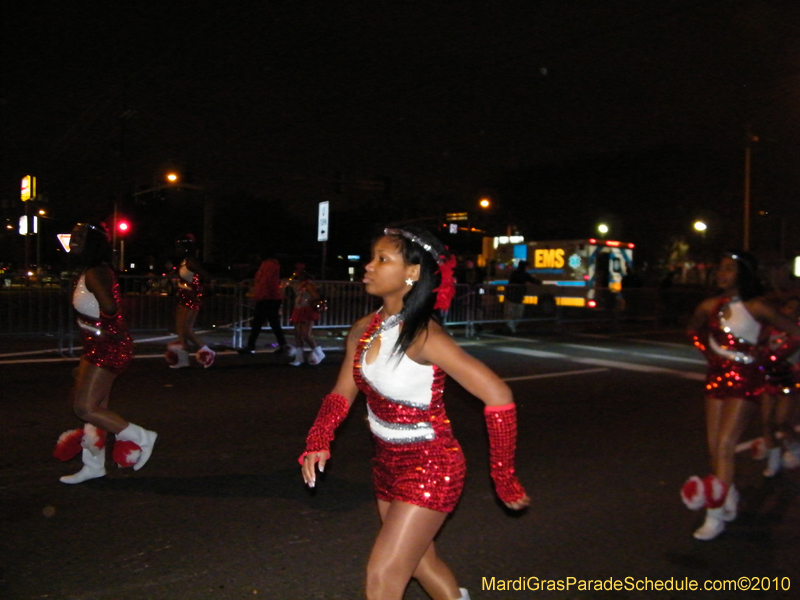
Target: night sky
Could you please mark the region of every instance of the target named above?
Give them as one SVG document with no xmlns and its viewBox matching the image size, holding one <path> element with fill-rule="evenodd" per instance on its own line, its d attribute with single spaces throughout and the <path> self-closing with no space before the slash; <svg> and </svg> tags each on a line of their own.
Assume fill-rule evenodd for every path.
<svg viewBox="0 0 800 600">
<path fill-rule="evenodd" d="M 753 208 L 780 214 L 796 234 L 800 152 L 800 5 L 794 0 L 678 0 L 653 3 L 639 0 L 389 1 L 201 2 L 32 2 L 3 9 L 0 199 L 16 202 L 20 177 L 35 173 L 55 215 L 74 220 L 87 211 L 107 211 L 114 198 L 149 185 L 163 169 L 174 165 L 219 199 L 252 195 L 302 215 L 315 214 L 317 201 L 330 198 L 330 180 L 338 171 L 347 185 L 391 179 L 391 203 L 424 212 L 425 207 L 468 208 L 486 189 L 501 197 L 512 181 L 533 181 L 506 196 L 506 206 L 516 214 L 548 211 L 536 197 L 536 176 L 548 180 L 547 202 L 557 202 L 560 177 L 573 210 L 591 220 L 610 210 L 621 221 L 664 199 L 641 183 L 669 181 L 670 193 L 683 208 L 703 203 L 731 228 L 726 235 L 739 236 L 728 215 L 740 216 L 741 193 L 745 134 L 749 125 L 760 140 L 753 152 Z M 600 178 L 584 199 L 571 183 L 621 155 L 638 170 L 611 183 Z M 645 239 L 644 221 L 627 224 L 627 233 Z M 538 221 L 569 218 L 563 207 Z M 671 175 L 653 165 L 661 159 L 675 166 Z M 612 202 L 615 185 L 624 201 Z"/>
</svg>

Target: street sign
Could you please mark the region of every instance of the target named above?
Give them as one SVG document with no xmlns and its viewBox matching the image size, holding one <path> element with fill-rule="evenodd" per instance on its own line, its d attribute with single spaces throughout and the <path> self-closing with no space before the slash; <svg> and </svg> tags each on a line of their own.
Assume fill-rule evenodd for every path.
<svg viewBox="0 0 800 600">
<path fill-rule="evenodd" d="M 31 217 L 31 224 L 29 228 L 29 220 L 27 216 L 21 216 L 19 219 L 19 235 L 29 235 L 38 234 L 38 220 L 36 216 Z"/>
<path fill-rule="evenodd" d="M 69 232 L 64 234 L 57 234 L 57 238 L 66 252 L 70 252 L 69 244 L 71 236 Z"/>
<path fill-rule="evenodd" d="M 324 201 L 319 203 L 318 222 L 318 241 L 323 242 L 328 241 L 329 227 L 329 201 Z"/>
<path fill-rule="evenodd" d="M 30 175 L 26 175 L 21 182 L 21 201 L 25 202 L 31 200 L 35 199 L 36 195 L 36 178 Z"/>
</svg>

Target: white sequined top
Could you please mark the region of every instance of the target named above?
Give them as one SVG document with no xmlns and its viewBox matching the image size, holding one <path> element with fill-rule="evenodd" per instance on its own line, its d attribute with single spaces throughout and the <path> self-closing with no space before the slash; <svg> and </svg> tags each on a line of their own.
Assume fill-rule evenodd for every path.
<svg viewBox="0 0 800 600">
<path fill-rule="evenodd" d="M 100 309 L 99 304 L 94 294 L 88 290 L 85 281 L 85 273 L 80 275 L 74 290 L 72 302 L 74 307 L 77 312 L 88 317 L 96 319 L 100 318 Z"/>
</svg>

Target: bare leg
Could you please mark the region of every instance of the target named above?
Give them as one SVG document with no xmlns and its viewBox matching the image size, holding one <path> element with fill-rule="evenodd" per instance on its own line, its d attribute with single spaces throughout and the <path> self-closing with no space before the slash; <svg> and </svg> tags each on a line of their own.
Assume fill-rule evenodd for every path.
<svg viewBox="0 0 800 600">
<path fill-rule="evenodd" d="M 779 403 L 774 395 L 769 393 L 763 393 L 760 402 L 760 414 L 762 425 L 763 436 L 767 449 L 777 446 L 777 441 L 775 437 L 776 429 L 776 425 L 779 423 L 777 413 L 777 407 Z"/>
<path fill-rule="evenodd" d="M 783 442 L 785 446 L 797 439 L 797 434 L 794 429 L 793 425 L 797 404 L 798 397 L 793 393 L 783 395 L 779 398 L 775 412 L 775 421 L 776 429 L 784 433 Z"/>
<path fill-rule="evenodd" d="M 313 325 L 313 321 L 304 321 L 304 322 L 296 324 L 296 331 L 300 341 L 299 344 L 301 347 L 304 342 L 313 350 L 317 345 L 311 333 Z"/>
<path fill-rule="evenodd" d="M 188 351 L 190 342 L 198 349 L 202 348 L 205 344 L 202 340 L 194 331 L 194 327 L 199 311 L 190 309 L 186 306 L 178 305 L 176 312 L 176 329 L 178 337 L 184 348 Z"/>
<path fill-rule="evenodd" d="M 80 419 L 108 432 L 116 434 L 128 427 L 128 422 L 120 416 L 108 409 L 109 394 L 117 375 L 81 359 L 78 369 L 75 385 L 73 400 L 73 408 L 76 414 Z"/>
<path fill-rule="evenodd" d="M 722 480 L 729 484 L 733 483 L 735 467 L 735 447 L 756 409 L 756 403 L 742 399 L 734 399 L 718 400 L 706 398 L 706 407 L 709 449 L 711 457 L 711 465 L 713 473 Z"/>
<path fill-rule="evenodd" d="M 295 345 L 298 350 L 301 354 L 303 350 L 303 342 L 302 327 L 305 323 L 295 322 L 294 325 Z"/>
<path fill-rule="evenodd" d="M 401 600 L 411 576 L 418 576 L 421 583 L 433 600 L 453 600 L 461 596 L 452 573 L 438 558 L 433 547 L 433 540 L 448 514 L 397 501 L 390 502 L 378 501 L 379 509 L 383 523 L 371 553 L 367 569 L 367 600 Z"/>
</svg>

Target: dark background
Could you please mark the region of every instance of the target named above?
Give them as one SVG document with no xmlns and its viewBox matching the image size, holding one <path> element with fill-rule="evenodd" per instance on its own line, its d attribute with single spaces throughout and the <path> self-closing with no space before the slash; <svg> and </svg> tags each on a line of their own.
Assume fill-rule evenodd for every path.
<svg viewBox="0 0 800 600">
<path fill-rule="evenodd" d="M 601 219 L 611 225 L 610 237 L 638 243 L 637 260 L 654 268 L 665 262 L 676 240 L 711 251 L 742 243 L 745 146 L 752 135 L 752 249 L 767 260 L 785 259 L 799 252 L 797 215 L 800 7 L 792 0 L 679 0 L 657 3 L 623 0 L 571 3 L 553 0 L 470 1 L 216 2 L 178 0 L 167 2 L 31 2 L 2 8 L 3 81 L 0 96 L 0 203 L 6 223 L 14 223 L 22 211 L 18 187 L 22 175 L 34 174 L 51 218 L 44 225 L 43 261 L 58 262 L 58 247 L 49 233 L 67 231 L 76 220 L 111 220 L 115 204 L 134 227 L 126 240 L 129 253 L 165 258 L 177 234 L 193 230 L 207 245 L 208 257 L 221 265 L 247 261 L 264 243 L 273 243 L 288 255 L 320 259 L 315 227 L 318 201 L 331 200 L 330 257 L 365 252 L 375 225 L 413 220 L 437 228 L 445 212 L 468 211 L 472 225 L 492 234 L 517 230 L 529 239 L 589 237 Z M 0 236 L 0 261 L 20 263 L 21 237 L 5 228 Z M 476 253 L 481 235 L 447 240 L 462 254 Z M 181 188 L 156 190 L 168 168 L 182 173 Z M 705 218 L 710 228 L 702 241 L 690 228 L 694 219 Z M 492 210 L 479 212 L 476 201 L 484 195 L 493 199 Z M 204 208 L 213 224 L 213 241 L 204 228 Z"/>
</svg>

